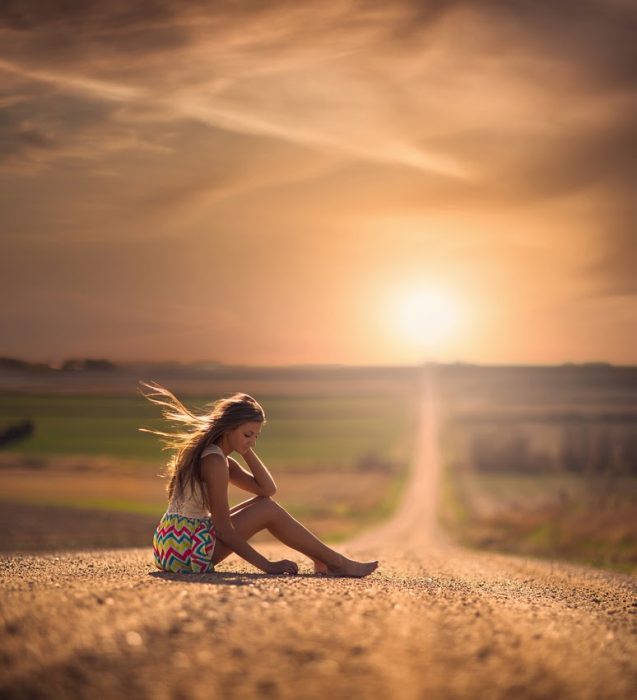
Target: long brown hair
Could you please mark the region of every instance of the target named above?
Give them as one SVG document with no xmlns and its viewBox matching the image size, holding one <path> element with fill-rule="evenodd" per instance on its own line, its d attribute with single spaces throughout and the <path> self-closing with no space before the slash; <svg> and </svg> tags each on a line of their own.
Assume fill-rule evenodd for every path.
<svg viewBox="0 0 637 700">
<path fill-rule="evenodd" d="M 148 428 L 140 427 L 140 431 L 159 435 L 165 449 L 173 450 L 173 454 L 167 464 L 168 483 L 167 488 L 169 502 L 174 495 L 180 496 L 185 493 L 185 488 L 188 484 L 193 495 L 199 492 L 202 505 L 207 505 L 206 493 L 200 470 L 200 457 L 204 449 L 215 442 L 227 432 L 246 422 L 265 422 L 265 414 L 263 409 L 253 397 L 244 393 L 236 393 L 207 405 L 209 409 L 205 413 L 197 414 L 185 407 L 172 392 L 155 382 L 140 382 L 139 392 L 151 402 L 162 407 L 161 413 L 165 419 L 178 425 L 181 429 L 176 432 L 165 432 Z"/>
</svg>

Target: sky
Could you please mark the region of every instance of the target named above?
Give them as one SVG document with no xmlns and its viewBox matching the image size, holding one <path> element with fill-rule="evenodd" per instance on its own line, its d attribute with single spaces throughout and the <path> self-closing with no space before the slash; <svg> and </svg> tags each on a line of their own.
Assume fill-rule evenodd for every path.
<svg viewBox="0 0 637 700">
<path fill-rule="evenodd" d="M 296 2 L 9 0 L 0 4 L 0 355 L 52 362 L 71 357 L 274 365 L 313 363 L 410 364 L 423 361 L 531 364 L 600 361 L 637 364 L 637 8 L 629 0 L 450 0 L 371 2 L 328 0 Z"/>
</svg>

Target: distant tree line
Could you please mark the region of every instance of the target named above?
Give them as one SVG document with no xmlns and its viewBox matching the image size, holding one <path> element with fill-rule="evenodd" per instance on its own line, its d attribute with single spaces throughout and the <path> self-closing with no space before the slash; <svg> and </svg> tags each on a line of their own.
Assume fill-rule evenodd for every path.
<svg viewBox="0 0 637 700">
<path fill-rule="evenodd" d="M 112 371 L 118 368 L 116 365 L 110 361 L 105 359 L 68 359 L 63 362 L 60 367 L 60 371 L 73 371 L 77 372 L 86 371 Z"/>
<path fill-rule="evenodd" d="M 0 371 L 17 372 L 41 373 L 75 372 L 90 371 L 103 372 L 117 370 L 117 365 L 109 360 L 105 359 L 79 358 L 73 358 L 65 360 L 58 366 L 51 365 L 43 363 L 34 363 L 15 358 L 5 357 L 0 357 Z"/>
<path fill-rule="evenodd" d="M 565 472 L 590 476 L 597 475 L 637 476 L 637 425 L 611 426 L 590 421 L 583 421 L 558 426 L 558 443 L 550 446 L 539 444 L 540 438 L 533 436 L 533 430 L 500 425 L 496 429 L 475 431 L 470 429 L 467 438 L 468 453 L 466 457 L 467 466 L 481 472 L 506 472 L 529 473 Z"/>
</svg>

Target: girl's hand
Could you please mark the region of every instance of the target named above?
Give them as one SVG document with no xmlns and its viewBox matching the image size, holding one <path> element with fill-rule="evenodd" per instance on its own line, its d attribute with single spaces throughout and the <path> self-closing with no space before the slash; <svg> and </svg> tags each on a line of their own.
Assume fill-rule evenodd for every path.
<svg viewBox="0 0 637 700">
<path fill-rule="evenodd" d="M 292 574 L 298 574 L 298 566 L 295 562 L 288 560 L 279 560 L 281 561 L 269 562 L 269 566 L 265 569 L 265 573 L 270 574 L 283 574 L 287 573 Z"/>
</svg>

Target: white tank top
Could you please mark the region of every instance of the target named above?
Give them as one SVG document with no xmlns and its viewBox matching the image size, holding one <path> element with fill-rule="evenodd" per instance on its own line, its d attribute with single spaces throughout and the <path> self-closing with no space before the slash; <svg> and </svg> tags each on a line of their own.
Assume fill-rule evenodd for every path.
<svg viewBox="0 0 637 700">
<path fill-rule="evenodd" d="M 178 514 L 190 518 L 211 518 L 211 513 L 200 503 L 200 497 L 196 497 L 186 485 L 187 494 L 174 494 L 168 505 L 166 514 Z M 221 454 L 226 459 L 225 455 L 220 447 L 215 444 L 212 444 L 205 448 L 201 454 L 201 458 L 214 453 Z"/>
</svg>

